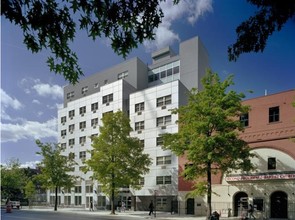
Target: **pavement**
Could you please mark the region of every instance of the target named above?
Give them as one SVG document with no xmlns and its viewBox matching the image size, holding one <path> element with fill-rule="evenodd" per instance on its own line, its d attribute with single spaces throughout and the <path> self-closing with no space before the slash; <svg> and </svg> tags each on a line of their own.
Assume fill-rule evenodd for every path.
<svg viewBox="0 0 295 220">
<path fill-rule="evenodd" d="M 177 219 L 186 220 L 206 220 L 205 216 L 186 215 L 180 214 L 182 215 L 176 214 L 172 214 L 169 212 L 156 212 L 156 216 L 150 216 L 148 215 L 148 211 L 135 211 L 127 210 L 124 212 L 120 212 L 116 211 L 116 215 L 119 216 L 130 216 L 130 220 L 135 218 L 140 219 L 149 219 L 168 220 L 168 219 L 175 220 L 179 220 Z M 110 215 L 110 210 L 100 210 L 90 211 L 85 209 L 73 208 L 59 208 L 58 206 L 58 212 L 62 212 L 81 213 L 91 215 L 97 215 L 97 216 L 101 215 L 105 216 L 106 215 Z M 32 210 L 41 211 L 53 211 L 53 207 L 33 207 L 29 210 L 34 211 Z M 227 218 L 223 217 L 220 217 L 220 220 L 236 220 L 240 219 L 236 217 L 231 217 Z M 26 207 L 21 208 L 24 210 L 28 210 L 30 208 Z"/>
</svg>

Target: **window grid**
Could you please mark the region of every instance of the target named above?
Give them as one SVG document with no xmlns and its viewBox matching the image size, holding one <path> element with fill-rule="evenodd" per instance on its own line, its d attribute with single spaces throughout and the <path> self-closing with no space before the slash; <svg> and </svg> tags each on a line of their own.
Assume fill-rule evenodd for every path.
<svg viewBox="0 0 295 220">
<path fill-rule="evenodd" d="M 61 122 L 62 124 L 66 123 L 66 116 L 62 116 L 64 117 L 61 117 Z"/>
<path fill-rule="evenodd" d="M 61 130 L 61 136 L 66 136 L 66 130 Z"/>
<path fill-rule="evenodd" d="M 79 142 L 80 144 L 84 144 L 86 141 L 86 136 L 83 136 L 79 138 Z"/>
<path fill-rule="evenodd" d="M 242 114 L 240 117 L 240 122 L 241 122 L 243 126 L 248 127 L 249 125 L 249 115 L 247 112 L 246 114 Z"/>
<path fill-rule="evenodd" d="M 81 92 L 83 94 L 87 93 L 88 89 L 88 86 L 84 86 L 86 87 L 82 87 Z"/>
<path fill-rule="evenodd" d="M 164 97 L 157 98 L 157 107 L 168 105 L 172 103 L 171 99 L 171 95 L 166 95 L 168 96 L 162 96 Z"/>
<path fill-rule="evenodd" d="M 143 130 L 144 128 L 144 121 L 139 121 L 141 122 L 135 122 L 135 131 Z"/>
<path fill-rule="evenodd" d="M 85 129 L 86 127 L 86 121 L 82 121 L 84 122 L 80 122 L 79 127 L 81 129 Z"/>
<path fill-rule="evenodd" d="M 171 155 L 167 156 L 165 156 L 157 157 L 156 160 L 156 165 L 160 165 L 171 164 Z"/>
<path fill-rule="evenodd" d="M 144 102 L 140 102 L 142 103 L 135 104 L 135 112 L 139 112 L 144 111 Z"/>
<path fill-rule="evenodd" d="M 75 145 L 75 139 L 73 138 L 74 139 L 69 139 L 69 146 L 71 146 Z"/>
<path fill-rule="evenodd" d="M 84 107 L 80 107 L 79 111 L 80 115 L 87 113 L 86 112 L 86 106 L 82 106 Z"/>
<path fill-rule="evenodd" d="M 108 94 L 110 95 L 103 96 L 103 104 L 105 104 L 113 101 L 113 94 Z"/>
<path fill-rule="evenodd" d="M 70 126 L 69 124 L 69 132 L 71 132 L 72 133 L 75 129 L 75 124 L 71 124 Z"/>
<path fill-rule="evenodd" d="M 95 119 L 91 119 L 91 126 L 93 127 L 98 125 L 98 118 L 93 118 Z"/>
<path fill-rule="evenodd" d="M 157 127 L 164 126 L 171 124 L 171 115 L 167 116 L 165 116 L 157 118 Z"/>
<path fill-rule="evenodd" d="M 95 111 L 98 110 L 98 102 L 94 103 L 92 103 L 91 106 L 91 111 Z"/>
<path fill-rule="evenodd" d="M 279 120 L 279 106 L 277 106 L 275 107 L 269 108 L 269 123 L 276 122 L 280 121 Z"/>
<path fill-rule="evenodd" d="M 73 118 L 75 115 L 75 110 L 71 110 L 70 112 L 69 110 L 69 118 Z"/>
<path fill-rule="evenodd" d="M 159 185 L 167 184 L 171 184 L 171 176 L 157 176 L 156 179 L 156 184 Z"/>
</svg>

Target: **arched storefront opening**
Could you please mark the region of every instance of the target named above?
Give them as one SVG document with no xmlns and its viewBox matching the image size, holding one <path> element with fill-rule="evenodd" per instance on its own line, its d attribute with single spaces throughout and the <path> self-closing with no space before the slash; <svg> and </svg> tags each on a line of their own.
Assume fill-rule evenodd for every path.
<svg viewBox="0 0 295 220">
<path fill-rule="evenodd" d="M 187 213 L 185 214 L 194 214 L 194 204 L 195 202 L 193 198 L 188 198 L 186 204 L 187 202 L 186 206 L 187 204 L 186 208 L 187 206 Z"/>
<path fill-rule="evenodd" d="M 248 194 L 244 192 L 239 192 L 235 194 L 234 199 L 234 216 L 240 216 L 243 209 L 247 209 L 248 207 Z"/>
<path fill-rule="evenodd" d="M 271 218 L 288 218 L 288 197 L 286 193 L 282 191 L 276 191 L 271 194 L 270 199 L 271 209 L 270 214 Z"/>
</svg>

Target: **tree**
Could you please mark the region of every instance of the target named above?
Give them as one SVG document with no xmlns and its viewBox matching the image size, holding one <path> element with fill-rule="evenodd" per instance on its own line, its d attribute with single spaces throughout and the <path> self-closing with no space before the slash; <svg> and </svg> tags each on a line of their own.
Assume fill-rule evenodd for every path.
<svg viewBox="0 0 295 220">
<path fill-rule="evenodd" d="M 73 169 L 73 167 L 76 163 L 72 157 L 68 157 L 61 155 L 63 149 L 57 144 L 45 143 L 44 145 L 40 140 L 36 140 L 36 143 L 41 151 L 36 153 L 44 157 L 39 165 L 41 170 L 40 174 L 35 177 L 38 182 L 39 180 L 43 187 L 47 189 L 55 189 L 55 202 L 54 211 L 57 211 L 57 196 L 58 188 L 62 187 L 66 187 L 68 188 L 73 186 L 75 182 L 76 177 L 69 174 Z"/>
<path fill-rule="evenodd" d="M 228 87 L 233 84 L 232 75 L 222 82 L 217 74 L 209 70 L 206 75 L 202 80 L 204 89 L 200 92 L 193 88 L 189 95 L 188 104 L 172 111 L 175 114 L 179 114 L 179 118 L 177 122 L 179 125 L 179 132 L 172 134 L 163 134 L 164 147 L 169 149 L 177 155 L 185 155 L 188 161 L 182 174 L 186 180 L 194 181 L 194 188 L 191 195 L 202 195 L 207 194 L 208 218 L 212 211 L 211 204 L 211 196 L 212 192 L 211 181 L 211 175 L 220 172 L 226 173 L 234 169 L 241 169 L 247 171 L 253 167 L 250 161 L 251 156 L 250 149 L 246 142 L 238 138 L 239 132 L 243 130 L 243 126 L 237 118 L 242 114 L 247 112 L 250 108 L 241 104 L 241 99 L 244 98 L 244 94 L 239 94 L 233 91 L 228 91 Z"/>
<path fill-rule="evenodd" d="M 123 0 L 119 1 L 103 0 L 97 1 L 60 0 L 62 1 L 49 0 L 45 1 L 41 0 L 26 0 L 22 1 L 16 0 L 3 0 L 1 3 L 1 15 L 22 29 L 24 36 L 24 42 L 29 50 L 35 53 L 39 52 L 45 49 L 49 49 L 53 56 L 48 57 L 47 62 L 51 71 L 63 75 L 65 79 L 71 83 L 75 84 L 83 73 L 78 64 L 78 58 L 75 52 L 71 50 L 69 44 L 74 40 L 77 26 L 81 30 L 86 30 L 89 37 L 94 40 L 104 36 L 110 39 L 113 50 L 118 54 L 125 58 L 130 51 L 146 39 L 150 40 L 154 39 L 154 34 L 153 30 L 158 27 L 162 20 L 163 14 L 159 5 L 162 0 L 151 0 L 147 1 L 135 0 Z M 178 0 L 173 0 L 176 4 Z"/>
<path fill-rule="evenodd" d="M 25 198 L 27 198 L 28 199 L 29 207 L 31 207 L 31 202 L 34 197 L 36 193 L 36 190 L 35 185 L 32 180 L 29 180 L 25 186 L 24 188 L 25 194 Z"/>
<path fill-rule="evenodd" d="M 18 199 L 22 197 L 22 195 L 23 189 L 26 183 L 26 177 L 23 169 L 20 168 L 20 163 L 18 159 L 10 159 L 12 160 L 8 161 L 7 165 L 1 165 L 1 197 L 4 198 L 11 198 Z"/>
<path fill-rule="evenodd" d="M 236 28 L 237 38 L 236 42 L 228 47 L 228 53 L 230 61 L 236 61 L 239 56 L 243 53 L 256 52 L 262 52 L 264 51 L 269 35 L 270 37 L 274 31 L 280 31 L 285 23 L 290 19 L 294 18 L 295 12 L 295 0 L 286 0 L 282 1 L 276 0 L 248 0 L 251 4 L 256 5 L 259 9 L 254 16 L 252 16 L 247 20 L 243 22 Z"/>
<path fill-rule="evenodd" d="M 93 177 L 99 181 L 102 185 L 102 191 L 111 197 L 111 214 L 115 214 L 114 199 L 118 189 L 124 186 L 128 186 L 138 190 L 141 186 L 139 184 L 139 180 L 141 176 L 147 173 L 151 164 L 151 160 L 148 155 L 143 153 L 144 147 L 137 138 L 130 137 L 130 133 L 132 130 L 129 118 L 121 111 L 114 113 L 108 113 L 102 118 L 103 126 L 99 127 L 100 133 L 99 137 L 94 137 L 92 146 L 93 148 L 91 159 L 87 160 L 86 163 L 93 172 Z"/>
</svg>

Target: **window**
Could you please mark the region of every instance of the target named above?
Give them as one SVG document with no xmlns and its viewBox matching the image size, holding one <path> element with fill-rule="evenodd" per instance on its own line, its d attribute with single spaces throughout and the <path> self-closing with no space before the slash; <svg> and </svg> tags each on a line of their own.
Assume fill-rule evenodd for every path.
<svg viewBox="0 0 295 220">
<path fill-rule="evenodd" d="M 91 106 L 91 111 L 95 111 L 98 110 L 98 102 L 94 103 L 92 103 Z"/>
<path fill-rule="evenodd" d="M 83 187 L 79 186 L 75 186 L 75 193 L 81 193 L 81 188 Z"/>
<path fill-rule="evenodd" d="M 86 193 L 92 193 L 93 191 L 93 186 L 91 185 L 86 185 Z"/>
<path fill-rule="evenodd" d="M 85 129 L 86 127 L 86 121 L 82 121 L 84 122 L 80 122 L 79 127 L 81 130 Z"/>
<path fill-rule="evenodd" d="M 165 96 L 163 97 L 157 98 L 157 107 L 163 106 L 171 104 L 171 95 L 167 95 L 169 96 Z"/>
<path fill-rule="evenodd" d="M 82 115 L 83 116 L 86 112 L 86 106 L 82 106 L 84 107 L 80 107 L 79 111 L 80 115 Z"/>
<path fill-rule="evenodd" d="M 81 92 L 83 94 L 87 93 L 88 89 L 88 86 L 84 86 L 86 87 L 82 87 Z"/>
<path fill-rule="evenodd" d="M 157 157 L 156 159 L 156 165 L 160 165 L 171 164 L 171 155 L 167 156 Z"/>
<path fill-rule="evenodd" d="M 161 70 L 160 76 L 161 78 L 165 78 L 166 76 L 166 70 L 162 71 Z"/>
<path fill-rule="evenodd" d="M 110 95 L 103 96 L 103 104 L 105 104 L 113 101 L 113 94 L 108 94 Z"/>
<path fill-rule="evenodd" d="M 158 127 L 163 126 L 165 126 L 171 124 L 171 115 L 166 116 L 157 118 L 157 125 Z"/>
<path fill-rule="evenodd" d="M 66 143 L 61 143 L 61 148 L 64 149 L 66 148 Z"/>
<path fill-rule="evenodd" d="M 269 157 L 268 160 L 268 170 L 272 170 L 276 169 L 276 158 L 274 157 Z"/>
<path fill-rule="evenodd" d="M 172 74 L 172 69 L 170 68 L 171 69 L 167 69 L 167 76 L 171 76 Z"/>
<path fill-rule="evenodd" d="M 171 176 L 157 176 L 156 179 L 156 183 L 157 185 L 166 184 L 171 184 Z"/>
<path fill-rule="evenodd" d="M 135 112 L 139 112 L 144 111 L 144 102 L 136 104 L 135 105 Z"/>
<path fill-rule="evenodd" d="M 71 196 L 64 196 L 64 205 L 71 205 Z"/>
<path fill-rule="evenodd" d="M 143 130 L 144 128 L 144 121 L 139 121 L 141 122 L 136 122 L 135 125 L 135 131 Z"/>
<path fill-rule="evenodd" d="M 66 130 L 61 130 L 61 136 L 63 136 L 61 137 L 66 136 Z"/>
<path fill-rule="evenodd" d="M 67 94 L 67 99 L 70 99 L 74 97 L 74 92 L 73 91 L 68 93 Z"/>
<path fill-rule="evenodd" d="M 95 119 L 91 119 L 91 126 L 94 127 L 98 125 L 98 118 L 93 118 Z"/>
<path fill-rule="evenodd" d="M 99 83 L 95 83 L 94 85 L 94 89 L 99 88 Z"/>
<path fill-rule="evenodd" d="M 113 111 L 110 111 L 102 113 L 102 117 L 104 117 L 109 114 L 113 113 Z"/>
<path fill-rule="evenodd" d="M 69 132 L 72 133 L 73 133 L 73 132 L 75 129 L 75 124 L 71 124 L 70 126 L 69 124 Z"/>
<path fill-rule="evenodd" d="M 62 116 L 64 117 L 61 117 L 61 122 L 62 124 L 66 123 L 66 116 Z"/>
<path fill-rule="evenodd" d="M 82 151 L 80 152 L 79 153 L 79 158 L 83 160 L 87 159 L 86 158 L 86 151 Z"/>
<path fill-rule="evenodd" d="M 126 72 L 120 73 L 118 75 L 118 79 L 122 79 L 127 77 L 128 75 L 128 71 L 124 71 Z"/>
<path fill-rule="evenodd" d="M 78 206 L 82 204 L 82 197 L 80 196 L 75 196 L 75 205 Z"/>
<path fill-rule="evenodd" d="M 80 144 L 84 144 L 86 141 L 86 136 L 83 136 L 79 138 L 79 142 Z"/>
<path fill-rule="evenodd" d="M 279 120 L 279 106 L 275 107 L 269 108 L 269 123 L 276 122 L 280 121 Z"/>
<path fill-rule="evenodd" d="M 167 204 L 167 198 L 162 198 L 164 197 L 160 198 L 162 197 L 159 198 L 159 196 L 156 201 L 156 204 L 157 208 L 158 208 L 162 210 L 166 208 Z"/>
<path fill-rule="evenodd" d="M 144 184 L 144 177 L 140 177 L 139 180 L 139 185 L 143 186 Z"/>
<path fill-rule="evenodd" d="M 173 69 L 173 74 L 175 74 L 179 73 L 179 66 L 175 66 Z"/>
<path fill-rule="evenodd" d="M 73 138 L 74 139 L 69 139 L 69 146 L 71 146 L 75 145 L 75 139 Z"/>
<path fill-rule="evenodd" d="M 68 157 L 70 160 L 74 160 L 75 158 L 75 153 L 74 152 L 70 152 L 68 156 Z"/>
<path fill-rule="evenodd" d="M 264 210 L 264 206 L 263 208 L 264 204 L 263 199 L 257 198 L 253 198 L 253 205 L 257 211 L 263 211 Z"/>
<path fill-rule="evenodd" d="M 69 118 L 71 118 L 72 119 L 75 115 L 75 110 L 71 110 L 70 112 L 69 110 Z"/>
<path fill-rule="evenodd" d="M 249 125 L 249 115 L 247 112 L 246 114 L 242 114 L 240 117 L 240 121 L 244 127 L 248 127 Z"/>
<path fill-rule="evenodd" d="M 98 136 L 98 134 L 93 134 L 90 136 L 91 140 L 92 142 L 93 140 L 93 138 Z"/>
<path fill-rule="evenodd" d="M 163 145 L 163 137 L 157 137 L 156 140 L 156 145 L 159 146 Z"/>
</svg>

